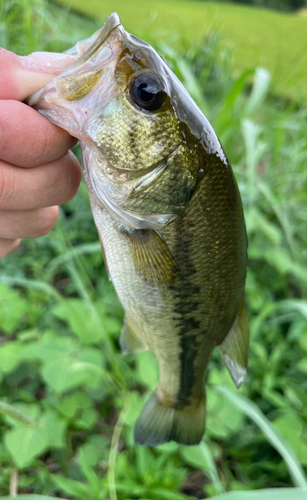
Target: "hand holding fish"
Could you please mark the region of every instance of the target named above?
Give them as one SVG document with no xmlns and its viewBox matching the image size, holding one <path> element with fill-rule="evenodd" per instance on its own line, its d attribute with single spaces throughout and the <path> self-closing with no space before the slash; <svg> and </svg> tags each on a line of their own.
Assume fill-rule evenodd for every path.
<svg viewBox="0 0 307 500">
<path fill-rule="evenodd" d="M 58 216 L 58 205 L 67 202 L 76 194 L 81 178 L 80 166 L 74 155 L 68 151 L 76 142 L 67 132 L 54 125 L 22 102 L 31 93 L 50 81 L 75 59 L 61 54 L 36 53 L 26 57 L 19 57 L 13 53 L 0 48 L 0 259 L 14 251 L 19 245 L 22 237 L 37 237 L 46 234 L 53 228 Z"/>
</svg>

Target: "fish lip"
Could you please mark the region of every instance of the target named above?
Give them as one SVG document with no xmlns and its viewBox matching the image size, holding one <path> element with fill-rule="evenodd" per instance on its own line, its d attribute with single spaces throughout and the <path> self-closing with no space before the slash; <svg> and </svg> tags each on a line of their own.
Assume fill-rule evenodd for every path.
<svg viewBox="0 0 307 500">
<path fill-rule="evenodd" d="M 104 26 L 88 39 L 80 41 L 73 47 L 64 52 L 64 53 L 75 56 L 76 59 L 61 73 L 58 75 L 49 83 L 29 96 L 25 101 L 25 103 L 34 108 L 40 101 L 44 99 L 44 96 L 53 85 L 56 79 L 60 77 L 64 77 L 75 73 L 78 68 L 87 62 L 100 48 L 105 42 L 113 30 L 120 28 L 124 36 L 125 31 L 121 24 L 120 18 L 116 12 L 113 12 L 108 18 Z M 86 44 L 87 41 L 91 41 L 92 37 L 93 41 L 84 52 L 78 52 L 78 45 L 82 51 L 82 45 Z M 57 105 L 60 109 L 63 106 Z M 113 48 L 110 46 L 111 52 Z M 96 34 L 98 35 L 94 38 Z"/>
<path fill-rule="evenodd" d="M 80 48 L 87 40 L 80 41 L 77 45 L 70 49 L 64 52 L 73 55 L 77 56 L 77 60 L 70 65 L 67 69 L 72 70 L 83 64 L 87 60 L 99 49 L 110 35 L 113 30 L 119 27 L 121 27 L 124 32 L 120 19 L 116 12 L 112 12 L 108 18 L 104 26 L 88 39 L 89 40 L 97 34 L 97 38 L 91 44 L 85 52 L 73 54 L 72 51 L 76 48 L 79 43 Z"/>
</svg>

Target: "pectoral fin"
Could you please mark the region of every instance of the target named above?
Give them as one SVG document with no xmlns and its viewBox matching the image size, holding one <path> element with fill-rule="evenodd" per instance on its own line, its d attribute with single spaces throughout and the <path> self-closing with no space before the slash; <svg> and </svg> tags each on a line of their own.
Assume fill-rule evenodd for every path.
<svg viewBox="0 0 307 500">
<path fill-rule="evenodd" d="M 168 246 L 156 230 L 148 229 L 136 230 L 130 233 L 126 233 L 128 238 L 131 251 L 132 258 L 137 271 L 139 273 L 143 276 L 145 280 L 150 282 L 154 285 L 159 284 L 165 284 L 167 285 L 171 283 L 177 271 L 177 267 Z"/>
<path fill-rule="evenodd" d="M 133 352 L 143 351 L 148 349 L 134 329 L 129 319 L 125 315 L 124 324 L 121 333 L 120 340 L 120 344 L 122 351 L 126 354 Z"/>
<path fill-rule="evenodd" d="M 249 343 L 249 324 L 246 310 L 244 302 L 233 326 L 223 342 L 219 346 L 220 351 L 225 364 L 228 370 L 238 389 L 243 382 L 246 376 L 247 370 L 248 351 Z"/>
</svg>

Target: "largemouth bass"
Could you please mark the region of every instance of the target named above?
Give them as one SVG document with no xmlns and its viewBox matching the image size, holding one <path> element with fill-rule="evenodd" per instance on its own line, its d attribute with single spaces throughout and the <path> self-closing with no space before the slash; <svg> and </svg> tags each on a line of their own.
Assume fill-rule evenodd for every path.
<svg viewBox="0 0 307 500">
<path fill-rule="evenodd" d="M 53 123 L 65 129 L 81 141 L 84 175 L 109 277 L 113 282 L 126 314 L 120 342 L 125 353 L 151 348 L 157 358 L 160 375 L 159 385 L 145 405 L 135 426 L 135 442 L 153 446 L 172 440 L 185 444 L 198 444 L 203 436 L 205 421 L 204 374 L 214 347 L 218 345 L 226 365 L 237 387 L 243 382 L 246 373 L 249 332 L 244 302 L 244 289 L 247 260 L 247 241 L 241 199 L 232 170 L 213 128 L 166 63 L 151 46 L 125 31 L 117 14 L 113 13 L 104 26 L 89 39 L 79 42 L 68 53 L 77 57 L 76 61 L 50 83 L 30 97 L 28 102 Z"/>
</svg>

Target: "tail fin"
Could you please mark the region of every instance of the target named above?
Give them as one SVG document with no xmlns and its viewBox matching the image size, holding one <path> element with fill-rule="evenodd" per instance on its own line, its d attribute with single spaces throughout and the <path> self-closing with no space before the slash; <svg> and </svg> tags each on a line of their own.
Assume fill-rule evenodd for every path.
<svg viewBox="0 0 307 500">
<path fill-rule="evenodd" d="M 159 399 L 155 391 L 145 405 L 136 423 L 134 433 L 134 440 L 136 444 L 145 444 L 151 446 L 156 446 L 173 440 L 180 444 L 191 445 L 199 444 L 203 436 L 205 424 L 205 396 L 194 404 L 180 408 L 164 405 Z"/>
</svg>

